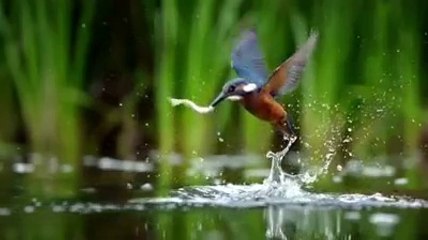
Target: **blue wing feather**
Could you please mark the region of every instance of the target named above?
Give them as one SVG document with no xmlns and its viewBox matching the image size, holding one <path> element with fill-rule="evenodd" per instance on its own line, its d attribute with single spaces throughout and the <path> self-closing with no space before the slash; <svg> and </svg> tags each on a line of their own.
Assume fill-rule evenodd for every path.
<svg viewBox="0 0 428 240">
<path fill-rule="evenodd" d="M 236 72 L 239 77 L 244 78 L 255 83 L 261 87 L 267 79 L 268 73 L 264 59 L 259 46 L 256 33 L 253 31 L 247 31 L 242 33 L 240 39 L 238 43 L 232 52 L 232 66 Z"/>
<path fill-rule="evenodd" d="M 296 89 L 301 79 L 307 62 L 312 53 L 312 52 L 316 45 L 318 38 L 318 32 L 313 31 L 310 36 L 304 45 L 289 59 L 287 80 L 285 82 L 284 86 L 280 90 L 280 95 L 284 95 L 293 91 Z"/>
<path fill-rule="evenodd" d="M 296 89 L 302 77 L 305 66 L 312 52 L 316 45 L 318 37 L 318 32 L 312 32 L 311 35 L 304 45 L 295 53 L 278 67 L 277 67 L 269 78 L 268 82 L 264 85 L 263 89 L 268 92 L 275 97 L 284 95 L 291 92 Z"/>
</svg>

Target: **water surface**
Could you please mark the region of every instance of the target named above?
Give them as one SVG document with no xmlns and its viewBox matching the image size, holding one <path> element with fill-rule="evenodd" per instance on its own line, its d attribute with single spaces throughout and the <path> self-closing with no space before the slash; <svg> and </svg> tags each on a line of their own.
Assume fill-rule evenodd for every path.
<svg viewBox="0 0 428 240">
<path fill-rule="evenodd" d="M 311 174 L 307 172 L 292 176 L 279 172 L 279 176 L 272 176 L 272 168 L 261 167 L 258 156 L 213 156 L 204 159 L 189 168 L 189 174 L 203 174 L 206 178 L 206 184 L 194 186 L 178 186 L 163 196 L 159 196 L 156 182 L 146 177 L 150 174 L 155 175 L 156 164 L 152 162 L 136 162 L 105 158 L 86 157 L 84 171 L 90 172 L 93 182 L 89 182 L 81 189 L 78 197 L 71 199 L 38 199 L 15 191 L 9 198 L 3 198 L 0 207 L 0 239 L 427 239 L 428 233 L 423 220 L 428 213 L 428 202 L 405 191 L 395 191 L 406 187 L 407 179 L 399 176 L 395 168 L 388 166 L 377 167 L 369 165 L 363 166 L 351 161 L 342 171 L 326 176 L 322 170 Z M 334 191 L 326 191 L 320 192 L 311 185 L 322 175 L 326 177 L 339 187 Z M 365 192 L 355 191 L 345 191 L 348 177 L 353 177 L 353 182 L 364 182 L 369 178 L 370 183 Z M 24 177 L 34 169 L 30 162 L 14 162 L 14 172 Z M 245 184 L 228 183 L 226 171 L 239 175 L 238 181 Z M 180 162 L 178 155 L 173 162 L 179 166 Z M 14 190 L 19 189 L 19 183 L 15 183 Z M 67 167 L 58 167 L 66 173 Z M 357 172 L 363 177 L 358 179 Z"/>
</svg>

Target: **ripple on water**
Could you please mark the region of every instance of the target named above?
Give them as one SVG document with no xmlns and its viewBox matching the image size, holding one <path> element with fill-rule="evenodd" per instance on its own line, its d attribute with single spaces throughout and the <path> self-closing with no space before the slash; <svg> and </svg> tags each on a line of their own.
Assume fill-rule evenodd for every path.
<svg viewBox="0 0 428 240">
<path fill-rule="evenodd" d="M 302 189 L 300 183 L 291 179 L 284 184 L 264 184 L 238 185 L 198 186 L 181 188 L 172 192 L 171 197 L 161 198 L 144 198 L 131 200 L 131 203 L 150 204 L 160 205 L 170 203 L 174 203 L 178 205 L 207 206 L 217 206 L 237 208 L 255 207 L 273 205 L 300 205 L 323 206 L 352 209 L 358 209 L 370 207 L 385 207 L 408 208 L 428 208 L 428 202 L 424 200 L 397 196 L 385 196 L 379 193 L 369 195 L 357 194 L 314 193 Z"/>
</svg>

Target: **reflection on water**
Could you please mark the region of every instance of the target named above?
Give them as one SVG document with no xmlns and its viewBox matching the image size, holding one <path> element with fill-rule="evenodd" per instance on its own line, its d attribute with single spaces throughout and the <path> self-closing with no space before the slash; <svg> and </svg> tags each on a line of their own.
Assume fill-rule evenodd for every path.
<svg viewBox="0 0 428 240">
<path fill-rule="evenodd" d="M 45 203 L 39 205 L 33 204 L 1 211 L 8 215 L 0 215 L 0 239 L 7 239 L 35 238 L 44 239 L 67 239 L 71 236 L 75 239 L 370 239 L 398 235 L 402 239 L 426 239 L 428 235 L 428 229 L 424 226 L 423 218 L 428 212 L 428 208 L 367 207 L 351 209 L 341 206 L 295 205 L 291 204 L 270 204 L 264 207 L 248 208 L 241 208 L 210 206 L 194 204 L 187 205 L 157 201 L 159 202 L 131 203 L 120 204 L 114 203 L 73 203 L 65 202 L 53 204 Z M 41 225 L 33 223 L 43 221 Z"/>
<path fill-rule="evenodd" d="M 283 229 L 284 212 L 282 208 L 277 206 L 268 206 L 265 210 L 266 226 L 267 224 L 266 237 L 269 239 L 287 239 L 286 235 L 283 232 L 282 227 Z"/>
<path fill-rule="evenodd" d="M 264 210 L 266 222 L 266 239 L 315 239 L 319 238 L 324 239 L 358 239 L 363 236 L 367 236 L 389 237 L 396 233 L 401 217 L 399 213 L 386 213 L 382 210 L 372 211 L 355 212 L 344 209 L 328 209 L 308 208 L 304 210 L 300 208 L 295 208 L 276 206 L 269 206 Z M 374 230 L 373 234 L 361 231 L 365 223 L 368 231 Z"/>
</svg>

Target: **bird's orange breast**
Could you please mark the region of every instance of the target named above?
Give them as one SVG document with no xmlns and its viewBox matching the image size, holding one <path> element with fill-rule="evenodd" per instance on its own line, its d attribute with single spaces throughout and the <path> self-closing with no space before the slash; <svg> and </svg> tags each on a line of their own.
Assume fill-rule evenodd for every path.
<svg viewBox="0 0 428 240">
<path fill-rule="evenodd" d="M 276 122 L 281 121 L 285 118 L 286 113 L 283 107 L 277 102 L 274 99 L 270 94 L 265 94 L 261 93 L 252 93 L 244 97 L 242 101 L 241 101 L 245 108 L 251 113 L 257 117 L 263 120 L 271 122 Z"/>
</svg>

